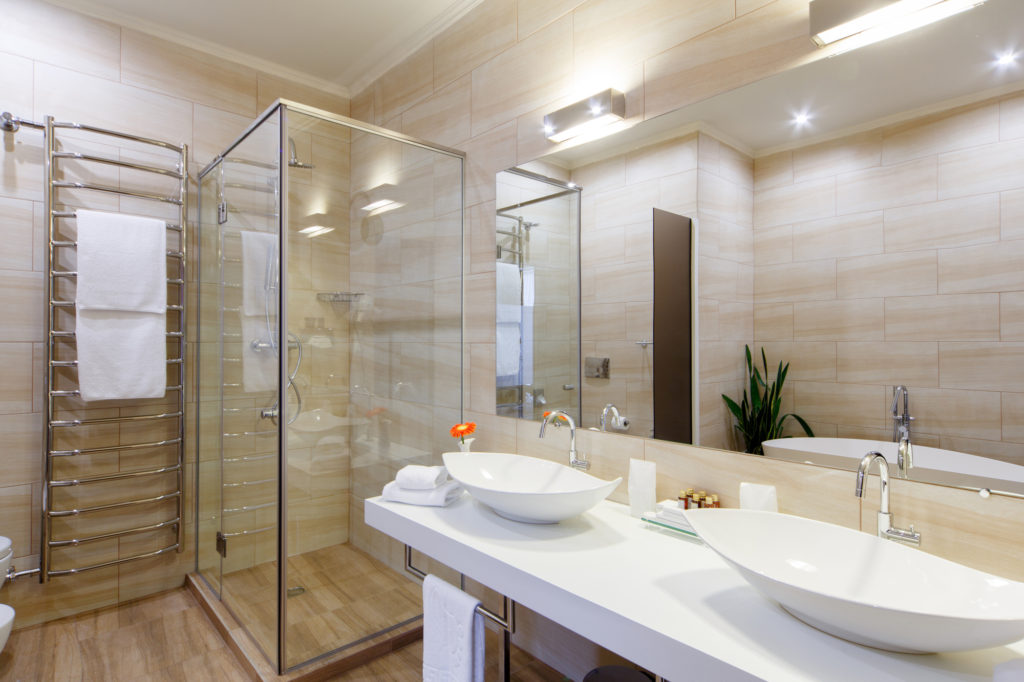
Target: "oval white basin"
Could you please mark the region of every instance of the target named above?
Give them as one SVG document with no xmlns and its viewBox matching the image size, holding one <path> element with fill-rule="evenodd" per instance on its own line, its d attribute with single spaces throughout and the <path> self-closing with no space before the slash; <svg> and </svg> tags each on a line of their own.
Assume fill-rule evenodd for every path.
<svg viewBox="0 0 1024 682">
<path fill-rule="evenodd" d="M 451 477 L 463 485 L 471 495 L 503 517 L 516 521 L 538 524 L 554 523 L 579 515 L 606 498 L 621 482 L 621 477 L 611 481 L 605 481 L 553 461 L 507 453 L 473 452 L 449 452 L 443 454 L 443 461 Z"/>
<path fill-rule="evenodd" d="M 859 531 L 791 515 L 747 510 L 719 509 L 685 511 L 686 517 L 701 538 L 765 596 L 773 600 L 797 618 L 832 635 L 864 645 L 897 652 L 924 653 L 973 650 L 1007 644 L 1024 638 L 1024 584 L 995 576 Z"/>
</svg>

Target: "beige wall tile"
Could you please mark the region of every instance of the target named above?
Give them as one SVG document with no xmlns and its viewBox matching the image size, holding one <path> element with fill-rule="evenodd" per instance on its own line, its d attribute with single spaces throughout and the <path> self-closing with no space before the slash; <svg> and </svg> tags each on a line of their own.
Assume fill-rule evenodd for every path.
<svg viewBox="0 0 1024 682">
<path fill-rule="evenodd" d="M 277 99 L 287 99 L 345 116 L 350 115 L 350 103 L 349 99 L 337 94 L 320 90 L 295 81 L 267 74 L 259 73 L 257 77 L 257 109 L 261 112 L 266 109 Z"/>
<path fill-rule="evenodd" d="M 999 138 L 999 106 L 995 103 L 985 103 L 935 115 L 896 126 L 886 131 L 881 162 L 885 165 L 894 165 L 910 160 L 954 150 L 963 149 L 996 142 Z"/>
<path fill-rule="evenodd" d="M 496 394 L 495 373 L 495 343 L 475 343 L 470 345 L 470 399 L 468 408 L 478 412 L 493 413 L 495 409 Z"/>
<path fill-rule="evenodd" d="M 912 434 L 931 434 L 992 440 L 1000 440 L 1001 419 L 1000 394 L 994 391 L 978 391 L 920 388 L 910 383 L 910 401 L 911 413 L 915 419 L 912 429 Z"/>
<path fill-rule="evenodd" d="M 183 99 L 153 92 L 140 88 L 83 75 L 77 72 L 37 63 L 35 71 L 35 108 L 62 120 L 82 120 L 94 125 L 175 142 L 189 142 L 192 136 L 192 104 Z M 131 116 L 126 116 L 124 112 L 131 112 Z"/>
<path fill-rule="evenodd" d="M 698 158 L 698 140 L 696 135 L 681 139 L 671 140 L 630 152 L 625 155 L 625 180 L 628 185 L 673 174 L 696 169 Z M 596 164 L 605 165 L 607 162 Z"/>
<path fill-rule="evenodd" d="M 842 174 L 836 178 L 837 194 L 836 204 L 838 215 L 855 213 L 909 205 L 929 201 L 934 201 L 936 197 L 937 169 L 935 157 Z"/>
<path fill-rule="evenodd" d="M 1024 289 L 1024 268 L 1019 267 L 1024 260 L 1024 239 L 993 244 L 938 250 L 938 293 L 998 292 Z"/>
<path fill-rule="evenodd" d="M 845 300 L 798 302 L 794 304 L 793 323 L 793 339 L 798 340 L 837 340 L 841 341 L 880 340 L 884 339 L 884 303 L 882 298 Z"/>
<path fill-rule="evenodd" d="M 10 486 L 31 483 L 35 485 L 41 478 L 40 460 L 42 448 L 42 417 L 38 414 L 0 415 L 0 448 L 5 454 L 5 462 L 3 470 L 3 481 L 5 486 Z"/>
<path fill-rule="evenodd" d="M 794 408 L 797 414 L 809 421 L 855 426 L 866 426 L 883 427 L 887 425 L 887 394 L 884 386 L 810 382 L 799 381 L 792 384 L 795 390 L 795 403 Z"/>
<path fill-rule="evenodd" d="M 203 105 L 195 105 L 194 110 L 194 139 L 190 152 L 191 158 L 201 167 L 205 167 L 209 163 L 243 132 L 251 121 L 251 117 L 231 113 Z"/>
<path fill-rule="evenodd" d="M 131 30 L 123 30 L 122 35 L 122 82 L 147 89 L 170 94 L 235 113 L 251 117 L 257 114 L 257 72 L 250 68 L 223 60 L 202 52 Z"/>
<path fill-rule="evenodd" d="M 939 346 L 939 359 L 940 385 L 944 388 L 957 388 L 998 391 L 1018 391 L 1024 380 L 1024 343 L 941 342 Z"/>
<path fill-rule="evenodd" d="M 1016 94 L 1002 100 L 999 104 L 999 114 L 1000 140 L 1008 140 L 1024 137 L 1024 95 Z"/>
<path fill-rule="evenodd" d="M 998 193 L 976 196 L 885 210 L 885 250 L 891 252 L 962 246 L 995 241 L 1000 238 L 1000 211 Z"/>
<path fill-rule="evenodd" d="M 41 62 L 72 68 L 79 72 L 117 81 L 120 76 L 120 51 L 121 29 L 116 25 L 48 4 L 25 0 L 9 0 L 4 7 L 5 17 L 0 29 L 0 43 L 4 51 Z"/>
<path fill-rule="evenodd" d="M 32 270 L 34 263 L 33 241 L 34 237 L 34 203 L 26 200 L 10 199 L 0 197 L 0 240 L 3 244 L 3 249 L 0 253 L 0 274 L 5 270 Z"/>
<path fill-rule="evenodd" d="M 5 110 L 18 117 L 35 120 L 33 112 L 33 63 L 30 59 L 6 53 L 0 53 L 0 88 L 5 94 Z"/>
<path fill-rule="evenodd" d="M 1024 190 L 1016 190 L 1000 193 L 1000 211 L 1001 233 L 1002 239 L 1015 239 L 1024 238 Z"/>
<path fill-rule="evenodd" d="M 838 342 L 837 347 L 837 379 L 839 383 L 850 384 L 856 383 L 865 384 L 905 384 L 911 386 L 933 387 L 938 385 L 938 343 L 925 341 L 919 342 Z"/>
<path fill-rule="evenodd" d="M 794 224 L 792 228 L 793 232 L 793 261 L 803 261 L 827 258 L 838 258 L 881 253 L 883 249 L 883 234 L 882 213 L 877 211 L 860 214 L 856 214 Z"/>
<path fill-rule="evenodd" d="M 938 155 L 938 195 L 940 199 L 998 191 L 1018 189 L 1024 186 L 1024 172 L 1019 161 L 1024 153 L 1024 140 L 1014 140 Z"/>
<path fill-rule="evenodd" d="M 572 23 L 570 17 L 564 17 L 503 52 L 474 70 L 472 77 L 472 132 L 476 136 L 519 115 L 566 97 L 572 76 Z"/>
<path fill-rule="evenodd" d="M 914 296 L 893 296 L 885 298 L 885 340 L 890 341 L 909 341 L 926 339 L 940 341 L 999 340 L 1000 325 L 999 294 L 963 294 L 959 295 Z"/>
<path fill-rule="evenodd" d="M 794 179 L 793 158 L 793 151 L 786 151 L 767 156 L 759 157 L 754 160 L 753 172 L 754 190 L 763 190 L 782 185 L 792 184 Z"/>
<path fill-rule="evenodd" d="M 754 339 L 760 341 L 785 341 L 793 339 L 793 329 L 794 312 L 792 303 L 780 303 L 776 304 L 754 304 L 753 309 Z"/>
<path fill-rule="evenodd" d="M 1000 338 L 1004 341 L 1024 341 L 1024 292 L 1006 292 L 999 295 L 1000 314 Z"/>
<path fill-rule="evenodd" d="M 470 138 L 470 115 L 471 77 L 466 75 L 438 90 L 429 98 L 411 107 L 402 114 L 403 133 L 448 146 L 456 146 Z"/>
<path fill-rule="evenodd" d="M 794 249 L 793 234 L 793 227 L 789 224 L 770 227 L 753 230 L 753 250 L 755 266 L 772 265 L 792 262 Z"/>
<path fill-rule="evenodd" d="M 778 0 L 724 25 L 649 58 L 645 64 L 645 117 L 649 118 L 757 80 L 816 56 L 813 44 L 807 41 L 808 4 L 802 0 Z"/>
<path fill-rule="evenodd" d="M 33 351 L 31 343 L 0 343 L 0 366 L 5 367 L 5 379 L 0 386 L 0 414 L 10 414 L 29 413 L 33 411 L 33 402 L 34 392 L 33 381 L 35 365 L 33 361 Z"/>
<path fill-rule="evenodd" d="M 804 182 L 759 189 L 754 192 L 754 226 L 758 229 L 770 226 L 815 220 L 836 215 L 836 180 L 832 176 Z M 872 210 L 866 207 L 860 210 Z"/>
<path fill-rule="evenodd" d="M 836 290 L 836 260 L 821 260 L 803 263 L 795 267 L 787 264 L 756 267 L 754 271 L 754 294 L 756 303 L 785 302 L 834 299 Z"/>
<path fill-rule="evenodd" d="M 889 254 L 851 258 L 842 258 L 837 261 L 837 294 L 839 298 L 867 298 L 892 294 L 915 295 L 928 295 L 937 293 L 937 269 L 935 251 L 927 251 L 919 253 Z"/>
<path fill-rule="evenodd" d="M 0 270 L 0 288 L 5 294 L 0 300 L 0 319 L 5 320 L 0 330 L 0 341 L 6 342 L 17 341 L 37 341 L 42 339 L 43 307 L 43 274 L 37 272 L 12 270 Z"/>
<path fill-rule="evenodd" d="M 484 134 L 473 138 L 466 144 L 465 179 L 465 205 L 471 205 L 495 199 L 495 173 L 515 165 L 515 123 L 508 123 Z"/>
<path fill-rule="evenodd" d="M 547 25 L 563 16 L 581 4 L 585 0 L 518 0 L 516 7 L 518 34 L 518 39 L 522 40 Z"/>
<path fill-rule="evenodd" d="M 1003 392 L 1001 396 L 1001 414 L 1002 418 L 1001 429 L 1001 440 L 1024 444 L 1024 392 Z"/>
<path fill-rule="evenodd" d="M 374 116 L 377 124 L 384 124 L 416 102 L 430 95 L 433 89 L 434 61 L 434 43 L 430 42 L 375 82 L 374 107 Z"/>
<path fill-rule="evenodd" d="M 882 149 L 882 135 L 876 130 L 793 150 L 793 168 L 794 182 L 801 182 L 817 178 L 834 176 L 852 171 L 875 167 L 881 165 Z"/>
<path fill-rule="evenodd" d="M 764 349 L 768 359 L 770 376 L 775 377 L 778 362 L 790 365 L 786 382 L 799 380 L 810 381 L 835 381 L 837 364 L 836 343 L 831 341 L 817 342 L 770 341 L 756 344 Z M 760 358 L 760 354 L 755 346 L 755 358 Z"/>
<path fill-rule="evenodd" d="M 434 40 L 434 87 L 439 88 L 474 69 L 514 45 L 517 39 L 516 8 L 514 0 L 485 0 L 459 19 Z"/>
</svg>

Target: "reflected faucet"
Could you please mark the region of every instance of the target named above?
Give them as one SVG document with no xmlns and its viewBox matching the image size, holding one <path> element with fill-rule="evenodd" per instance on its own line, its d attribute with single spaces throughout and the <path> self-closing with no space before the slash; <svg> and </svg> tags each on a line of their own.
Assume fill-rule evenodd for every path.
<svg viewBox="0 0 1024 682">
<path fill-rule="evenodd" d="M 864 480 L 874 462 L 878 462 L 879 467 L 881 498 L 880 507 L 877 517 L 877 533 L 880 538 L 901 542 L 917 546 L 920 542 L 920 534 L 915 531 L 912 524 L 909 529 L 902 529 L 894 526 L 889 504 L 889 479 L 888 464 L 884 456 L 875 450 L 866 454 L 859 464 L 856 481 L 855 494 L 859 499 L 863 497 Z"/>
<path fill-rule="evenodd" d="M 610 425 L 613 429 L 622 430 L 628 429 L 629 421 L 627 418 L 621 416 L 616 406 L 612 403 L 608 403 L 603 408 L 600 419 L 600 429 L 602 432 L 607 431 L 609 412 L 612 416 Z"/>
<path fill-rule="evenodd" d="M 576 432 L 576 426 L 574 421 L 570 415 L 561 410 L 555 410 L 545 414 L 541 422 L 539 437 L 543 439 L 548 423 L 554 421 L 556 427 L 560 426 L 559 420 L 563 420 L 568 423 L 570 430 L 570 435 L 569 466 L 576 469 L 587 470 L 590 468 L 590 463 L 584 459 L 578 459 L 575 442 Z"/>
<path fill-rule="evenodd" d="M 915 419 L 909 413 L 909 402 L 908 389 L 901 384 L 893 388 L 893 399 L 891 405 L 891 411 L 893 423 L 893 441 L 898 443 L 897 465 L 898 473 L 901 478 L 907 478 L 910 470 L 913 466 L 913 451 L 911 441 L 910 423 Z M 900 413 L 900 399 L 902 395 L 902 413 Z"/>
</svg>

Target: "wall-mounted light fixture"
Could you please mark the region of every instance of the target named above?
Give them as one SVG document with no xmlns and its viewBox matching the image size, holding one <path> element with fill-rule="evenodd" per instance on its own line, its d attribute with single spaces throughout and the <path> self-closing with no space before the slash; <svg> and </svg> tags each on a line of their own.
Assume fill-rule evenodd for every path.
<svg viewBox="0 0 1024 682">
<path fill-rule="evenodd" d="M 812 0 L 809 7 L 810 29 L 812 39 L 820 48 L 841 40 L 851 40 L 844 51 L 876 42 L 907 32 L 983 4 L 987 0 Z"/>
<path fill-rule="evenodd" d="M 623 119 L 625 115 L 625 98 L 622 92 L 612 89 L 608 89 L 544 116 L 544 131 L 548 139 L 554 142 L 561 142 Z"/>
</svg>

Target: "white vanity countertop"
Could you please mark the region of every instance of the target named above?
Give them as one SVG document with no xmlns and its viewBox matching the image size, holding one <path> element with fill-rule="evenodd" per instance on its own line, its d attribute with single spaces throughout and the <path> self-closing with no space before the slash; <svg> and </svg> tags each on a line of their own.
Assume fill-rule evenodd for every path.
<svg viewBox="0 0 1024 682">
<path fill-rule="evenodd" d="M 630 516 L 627 506 L 605 501 L 580 517 L 552 525 L 530 525 L 506 520 L 466 495 L 447 508 L 423 507 L 384 502 L 379 497 L 365 500 L 365 520 L 369 525 L 429 555 L 552 620 L 666 678 L 684 671 L 686 679 L 740 680 L 917 680 L 991 680 L 994 665 L 1024 655 L 1024 641 L 1005 647 L 956 654 L 916 655 L 889 653 L 845 642 L 805 625 L 762 596 L 711 550 L 674 532 L 657 530 Z"/>
</svg>

